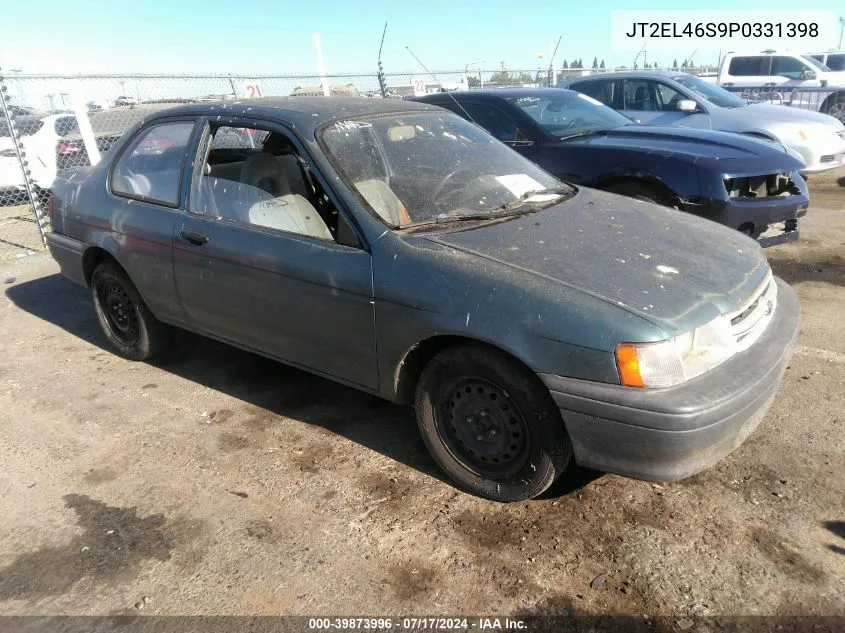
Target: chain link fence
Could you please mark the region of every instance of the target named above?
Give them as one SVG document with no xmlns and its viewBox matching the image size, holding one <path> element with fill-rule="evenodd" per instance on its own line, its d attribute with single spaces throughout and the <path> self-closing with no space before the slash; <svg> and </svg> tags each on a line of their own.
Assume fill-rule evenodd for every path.
<svg viewBox="0 0 845 633">
<path fill-rule="evenodd" d="M 89 165 L 107 151 L 129 127 L 153 112 L 180 104 L 217 100 L 238 100 L 276 96 L 307 96 L 338 95 L 404 99 L 417 94 L 458 89 L 553 86 L 562 79 L 625 69 L 569 69 L 484 70 L 467 68 L 463 70 L 407 73 L 364 73 L 321 76 L 310 74 L 266 75 L 93 75 L 55 76 L 0 73 L 0 259 L 25 255 L 44 248 L 43 233 L 48 230 L 47 195 L 57 175 L 68 169 Z M 829 89 L 802 90 L 760 89 L 750 90 L 734 87 L 749 103 L 762 101 L 823 111 L 833 92 Z M 715 80 L 715 68 L 687 68 L 683 70 Z M 841 107 L 845 113 L 845 96 L 840 95 Z"/>
</svg>

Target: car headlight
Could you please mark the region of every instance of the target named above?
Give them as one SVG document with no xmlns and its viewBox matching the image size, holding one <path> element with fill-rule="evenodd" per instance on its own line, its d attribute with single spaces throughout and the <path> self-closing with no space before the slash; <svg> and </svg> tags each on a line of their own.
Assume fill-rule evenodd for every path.
<svg viewBox="0 0 845 633">
<path fill-rule="evenodd" d="M 763 284 L 752 294 L 750 299 L 734 310 L 720 316 L 690 332 L 663 341 L 648 343 L 621 343 L 616 347 L 615 354 L 621 384 L 630 387 L 651 388 L 668 387 L 680 384 L 713 369 L 737 353 L 746 349 L 761 335 L 772 319 L 776 303 L 776 285 L 770 273 Z"/>
</svg>

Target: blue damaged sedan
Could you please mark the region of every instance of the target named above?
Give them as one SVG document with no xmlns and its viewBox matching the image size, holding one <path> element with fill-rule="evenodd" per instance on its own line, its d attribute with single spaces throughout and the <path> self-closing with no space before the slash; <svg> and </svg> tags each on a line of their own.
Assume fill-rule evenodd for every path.
<svg viewBox="0 0 845 633">
<path fill-rule="evenodd" d="M 49 249 L 66 277 L 88 289 L 103 334 L 118 355 L 141 362 L 163 352 L 175 327 L 197 332 L 390 400 L 414 406 L 422 438 L 438 463 L 460 488 L 500 502 L 539 496 L 574 461 L 582 465 L 647 480 L 672 481 L 705 469 L 739 446 L 759 424 L 773 401 L 797 334 L 800 310 L 793 290 L 773 275 L 757 242 L 719 224 L 637 200 L 570 185 L 554 177 L 463 118 L 433 106 L 402 101 L 334 98 L 257 99 L 246 103 L 204 103 L 156 112 L 128 131 L 99 164 L 63 173 L 52 192 Z"/>
</svg>

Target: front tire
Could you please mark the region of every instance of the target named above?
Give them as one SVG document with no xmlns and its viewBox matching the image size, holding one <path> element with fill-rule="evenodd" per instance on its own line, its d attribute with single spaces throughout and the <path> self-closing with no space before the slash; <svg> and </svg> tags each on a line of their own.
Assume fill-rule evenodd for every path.
<svg viewBox="0 0 845 633">
<path fill-rule="evenodd" d="M 445 350 L 434 357 L 426 366 L 419 379 L 416 390 L 416 416 L 423 440 L 437 463 L 458 486 L 472 493 L 495 501 L 510 502 L 534 498 L 546 490 L 564 470 L 572 457 L 572 447 L 559 412 L 549 392 L 533 374 L 505 354 L 479 345 L 469 345 Z"/>
<path fill-rule="evenodd" d="M 91 291 L 95 312 L 104 334 L 118 355 L 130 360 L 141 361 L 154 357 L 163 347 L 165 340 L 165 326 L 155 318 L 126 274 L 115 261 L 104 261 L 95 269 L 91 279 Z"/>
</svg>

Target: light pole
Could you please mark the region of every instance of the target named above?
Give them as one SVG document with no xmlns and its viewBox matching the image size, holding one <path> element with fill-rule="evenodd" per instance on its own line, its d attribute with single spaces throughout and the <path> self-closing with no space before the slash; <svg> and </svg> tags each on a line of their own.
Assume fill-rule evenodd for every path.
<svg viewBox="0 0 845 633">
<path fill-rule="evenodd" d="M 840 24 L 840 31 L 839 44 L 838 48 L 842 50 L 843 40 L 843 33 L 845 33 L 845 17 L 841 16 L 840 16 L 839 20 Z"/>
<path fill-rule="evenodd" d="M 472 65 L 477 65 L 486 63 L 486 61 L 475 61 L 477 62 L 472 62 L 465 65 L 465 76 L 467 76 L 467 88 L 469 88 L 468 76 L 467 75 L 468 71 L 468 67 Z M 480 88 L 484 89 L 483 88 L 483 82 L 481 70 L 479 68 L 478 74 Z"/>
</svg>

